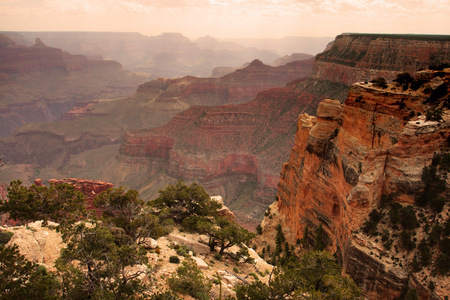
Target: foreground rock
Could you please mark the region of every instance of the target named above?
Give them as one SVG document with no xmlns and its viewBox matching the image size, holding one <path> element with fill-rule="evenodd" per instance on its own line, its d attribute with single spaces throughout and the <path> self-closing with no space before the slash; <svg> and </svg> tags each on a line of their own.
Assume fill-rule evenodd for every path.
<svg viewBox="0 0 450 300">
<path fill-rule="evenodd" d="M 58 224 L 51 222 L 45 227 L 42 226 L 42 221 L 35 221 L 37 222 L 30 223 L 25 226 L 0 227 L 1 230 L 5 230 L 13 233 L 14 234 L 11 239 L 6 245 L 18 245 L 20 253 L 25 256 L 26 259 L 32 262 L 41 264 L 49 270 L 55 270 L 54 262 L 59 258 L 61 249 L 65 246 L 59 233 L 54 229 Z"/>
</svg>

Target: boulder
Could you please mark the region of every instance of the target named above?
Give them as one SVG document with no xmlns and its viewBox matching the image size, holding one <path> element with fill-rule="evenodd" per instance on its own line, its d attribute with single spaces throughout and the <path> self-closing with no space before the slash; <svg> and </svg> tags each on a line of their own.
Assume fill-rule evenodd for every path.
<svg viewBox="0 0 450 300">
<path fill-rule="evenodd" d="M 208 265 L 204 260 L 199 257 L 193 256 L 192 259 L 196 262 L 197 266 L 201 269 L 208 269 L 209 266 Z"/>
<path fill-rule="evenodd" d="M 48 270 L 55 270 L 54 264 L 60 255 L 60 251 L 64 246 L 61 235 L 53 228 L 59 224 L 49 222 L 47 227 L 42 227 L 42 221 L 35 221 L 37 222 L 30 223 L 24 226 L 8 227 L 7 230 L 14 233 L 11 239 L 6 245 L 11 245 L 15 244 L 18 245 L 19 252 L 28 260 L 32 262 L 44 265 Z"/>
<path fill-rule="evenodd" d="M 151 238 L 144 238 L 140 243 L 145 249 L 150 250 L 158 248 L 158 244 L 157 241 Z"/>
<path fill-rule="evenodd" d="M 167 239 L 173 242 L 177 242 L 178 243 L 186 246 L 194 252 L 194 253 L 199 254 L 206 254 L 210 252 L 210 250 L 208 246 L 192 240 L 177 234 L 168 234 Z"/>
</svg>

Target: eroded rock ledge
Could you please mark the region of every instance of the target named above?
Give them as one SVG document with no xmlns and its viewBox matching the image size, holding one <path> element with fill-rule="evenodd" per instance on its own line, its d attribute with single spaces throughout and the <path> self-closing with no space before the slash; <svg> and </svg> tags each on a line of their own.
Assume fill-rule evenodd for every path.
<svg viewBox="0 0 450 300">
<path fill-rule="evenodd" d="M 309 227 L 310 240 L 314 238 L 314 232 L 321 224 L 325 232 L 325 240 L 331 250 L 338 253 L 344 268 L 364 290 L 365 296 L 371 299 L 393 299 L 400 296 L 408 286 L 415 286 L 423 299 L 434 299 L 439 292 L 430 293 L 405 266 L 399 266 L 374 254 L 380 252 L 368 237 L 358 233 L 372 209 L 377 208 L 382 194 L 399 193 L 398 201 L 405 205 L 414 203 L 414 197 L 423 187 L 421 176 L 423 168 L 431 163 L 433 155 L 450 151 L 450 112 L 444 109 L 441 121 L 426 120 L 425 113 L 430 107 L 425 102 L 429 95 L 409 90 L 404 91 L 393 85 L 383 89 L 369 83 L 358 83 L 353 85 L 344 104 L 329 99 L 320 103 L 316 118 L 303 113 L 299 118 L 295 143 L 288 162 L 284 164 L 278 184 L 278 201 L 270 207 L 278 216 L 268 215 L 263 222 L 263 233 L 262 246 L 272 243 L 276 225 L 282 222 L 287 240 L 293 244 L 303 237 L 305 227 Z M 449 287 L 443 283 L 441 293 Z M 445 77 L 448 82 L 448 69 Z M 447 180 L 447 192 L 450 185 Z"/>
</svg>

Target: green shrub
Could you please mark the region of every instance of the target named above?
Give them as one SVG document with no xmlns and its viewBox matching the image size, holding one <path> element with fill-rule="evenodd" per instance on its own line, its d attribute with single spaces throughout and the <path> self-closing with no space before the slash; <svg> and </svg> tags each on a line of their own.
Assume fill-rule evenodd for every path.
<svg viewBox="0 0 450 300">
<path fill-rule="evenodd" d="M 427 266 L 431 264 L 432 258 L 431 248 L 427 245 L 426 241 L 423 239 L 420 243 L 418 247 L 420 253 L 421 259 L 421 265 L 423 266 Z"/>
<path fill-rule="evenodd" d="M 204 277 L 203 274 L 196 264 L 192 259 L 188 259 L 183 262 L 182 266 L 178 267 L 176 274 L 175 274 L 167 280 L 168 284 L 172 291 L 187 294 L 197 299 L 203 300 L 207 300 L 210 298 L 209 295 L 212 285 L 209 280 Z"/>
<path fill-rule="evenodd" d="M 432 108 L 428 110 L 427 110 L 425 114 L 426 118 L 426 120 L 431 121 L 438 121 L 442 120 L 442 116 L 443 112 L 442 108 Z"/>
<path fill-rule="evenodd" d="M 427 102 L 434 103 L 444 96 L 448 93 L 447 90 L 448 87 L 446 83 L 444 83 L 440 85 L 440 86 L 433 90 L 432 91 L 428 100 L 427 101 Z"/>
<path fill-rule="evenodd" d="M 423 85 L 426 81 L 422 80 L 417 80 L 419 81 L 413 80 L 415 81 L 411 82 L 411 89 L 415 91 L 422 87 Z"/>
<path fill-rule="evenodd" d="M 412 262 L 411 263 L 411 268 L 414 273 L 418 272 L 422 269 L 421 264 L 417 258 L 415 257 L 414 257 Z"/>
<path fill-rule="evenodd" d="M 450 270 L 450 256 L 444 253 L 441 253 L 441 254 L 436 260 L 434 264 L 434 266 L 437 272 L 442 275 L 447 275 Z"/>
<path fill-rule="evenodd" d="M 178 264 L 180 263 L 180 258 L 177 256 L 170 256 L 169 258 L 169 262 L 171 263 Z"/>
<path fill-rule="evenodd" d="M 412 289 L 408 291 L 404 298 L 406 300 L 418 300 L 418 297 L 416 289 Z"/>
<path fill-rule="evenodd" d="M 450 236 L 450 217 L 446 222 L 444 226 L 444 229 L 443 230 L 444 234 L 448 236 L 449 234 Z"/>
<path fill-rule="evenodd" d="M 419 226 L 419 222 L 418 222 L 415 214 L 415 210 L 413 206 L 409 205 L 410 206 L 404 207 L 400 210 L 400 220 L 402 227 L 406 230 L 411 230 Z"/>
<path fill-rule="evenodd" d="M 396 78 L 393 81 L 398 83 L 400 85 L 413 82 L 414 78 L 407 72 L 403 73 L 401 73 L 397 74 Z"/>
<path fill-rule="evenodd" d="M 258 224 L 256 228 L 256 232 L 259 236 L 260 235 L 262 234 L 262 228 L 261 224 Z"/>
<path fill-rule="evenodd" d="M 440 197 L 433 197 L 429 202 L 429 206 L 437 213 L 443 212 L 442 211 L 445 205 L 446 201 L 444 198 Z"/>
<path fill-rule="evenodd" d="M 383 88 L 383 89 L 387 87 L 387 82 L 385 78 L 381 77 L 378 77 L 370 81 L 372 83 L 376 86 L 379 87 Z"/>
<path fill-rule="evenodd" d="M 386 230 L 385 229 L 381 237 L 382 242 L 385 249 L 390 250 L 392 246 L 393 242 L 390 238 L 390 233 Z"/>
<path fill-rule="evenodd" d="M 429 289 L 433 292 L 435 290 L 435 286 L 434 282 L 430 280 L 428 286 Z"/>
<path fill-rule="evenodd" d="M 213 257 L 217 260 L 219 261 L 222 260 L 222 255 L 219 253 L 214 253 Z"/>
<path fill-rule="evenodd" d="M 181 300 L 181 298 L 171 291 L 168 290 L 163 292 L 158 292 L 154 294 L 151 295 L 149 299 L 152 300 Z"/>
<path fill-rule="evenodd" d="M 441 225 L 440 224 L 436 224 L 432 229 L 430 233 L 428 238 L 428 242 L 430 246 L 433 246 L 439 243 L 440 239 L 443 229 Z"/>
<path fill-rule="evenodd" d="M 446 237 L 447 238 L 442 239 L 439 244 L 439 250 L 440 248 L 441 253 L 444 253 L 450 257 L 450 238 Z"/>
<path fill-rule="evenodd" d="M 400 208 L 401 210 L 403 206 L 397 202 L 393 202 L 389 211 L 389 219 L 392 226 L 394 229 L 394 225 L 396 226 L 400 221 Z"/>
<path fill-rule="evenodd" d="M 4 245 L 7 244 L 14 234 L 14 233 L 8 231 L 0 230 L 0 245 Z"/>
<path fill-rule="evenodd" d="M 416 247 L 415 243 L 411 238 L 411 234 L 407 231 L 405 230 L 401 232 L 400 237 L 402 248 L 408 251 L 408 252 L 412 250 Z"/>
<path fill-rule="evenodd" d="M 185 256 L 184 257 L 188 256 L 188 253 L 185 247 L 178 247 L 180 248 L 176 249 L 176 253 L 181 256 Z"/>
</svg>

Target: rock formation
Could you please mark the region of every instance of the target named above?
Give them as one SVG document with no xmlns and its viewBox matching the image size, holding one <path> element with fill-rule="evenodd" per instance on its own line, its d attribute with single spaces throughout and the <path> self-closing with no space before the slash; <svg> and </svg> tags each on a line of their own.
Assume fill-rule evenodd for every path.
<svg viewBox="0 0 450 300">
<path fill-rule="evenodd" d="M 371 83 L 355 83 L 351 88 L 347 99 L 342 106 L 338 100 L 325 100 L 320 103 L 316 118 L 303 113 L 299 116 L 295 141 L 288 162 L 283 165 L 278 186 L 277 202 L 270 206 L 276 217 L 266 217 L 263 223 L 263 237 L 260 242 L 263 246 L 272 243 L 276 225 L 282 224 L 286 239 L 293 244 L 304 236 L 305 228 L 309 228 L 308 240 L 313 240 L 315 231 L 321 225 L 324 230 L 324 239 L 330 250 L 337 252 L 344 269 L 364 290 L 365 296 L 371 299 L 393 299 L 405 292 L 408 285 L 424 291 L 421 299 L 436 299 L 449 291 L 448 279 L 437 276 L 437 281 L 442 282 L 433 294 L 424 287 L 427 282 L 408 270 L 408 264 L 413 260 L 413 253 L 403 253 L 403 265 L 395 263 L 396 252 L 384 249 L 378 240 L 370 239 L 360 231 L 372 210 L 379 207 L 382 196 L 398 192 L 397 201 L 405 205 L 414 203 L 414 199 L 424 187 L 421 176 L 423 168 L 429 165 L 436 154 L 450 153 L 450 113 L 448 109 L 448 85 L 450 77 L 450 68 L 438 74 L 434 71 L 423 72 L 419 77 L 439 77 L 445 90 L 440 101 L 443 106 L 442 119 L 430 120 L 425 117 L 433 109 L 428 91 L 433 90 L 433 80 L 427 82 L 418 90 L 406 89 L 392 84 L 383 89 Z M 447 178 L 447 198 L 450 184 Z M 421 231 L 417 230 L 418 238 Z"/>
<path fill-rule="evenodd" d="M 141 131 L 131 131 L 124 134 L 119 156 L 102 173 L 112 175 L 107 180 L 133 186 L 140 189 L 145 195 L 154 196 L 157 190 L 168 183 L 180 178 L 190 181 L 197 181 L 206 187 L 209 192 L 223 195 L 226 203 L 236 214 L 239 222 L 256 225 L 268 204 L 272 202 L 275 195 L 276 183 L 280 167 L 287 159 L 288 155 L 285 149 L 293 146 L 297 118 L 300 113 L 315 114 L 319 101 L 328 97 L 344 101 L 347 96 L 350 82 L 371 79 L 378 76 L 406 71 L 433 62 L 433 57 L 447 48 L 450 42 L 448 38 L 441 41 L 435 41 L 430 37 L 421 36 L 416 39 L 411 39 L 400 36 L 386 37 L 374 35 L 369 38 L 359 35 L 339 35 L 334 44 L 322 54 L 317 56 L 310 78 L 291 82 L 284 88 L 273 89 L 262 92 L 252 101 L 239 105 L 231 105 L 211 108 L 205 107 L 195 107 L 175 116 L 165 127 Z M 396 61 L 391 64 L 371 64 L 373 55 L 384 57 L 384 51 L 397 51 Z M 402 52 L 403 43 L 420 48 L 415 60 L 407 60 L 408 53 Z M 346 53 L 360 51 L 363 44 L 366 52 L 372 55 L 345 58 Z M 360 71 L 367 67 L 373 68 L 367 74 Z M 126 176 L 119 174 L 125 172 Z"/>
<path fill-rule="evenodd" d="M 19 251 L 29 261 L 43 265 L 49 270 L 54 271 L 55 269 L 54 262 L 59 258 L 61 249 L 65 246 L 62 241 L 61 234 L 56 232 L 55 228 L 58 224 L 49 221 L 47 227 L 42 226 L 42 221 L 38 221 L 22 226 L 16 226 L 0 227 L 1 230 L 5 230 L 13 233 L 14 234 L 6 246 L 15 244 L 19 246 Z"/>
<path fill-rule="evenodd" d="M 87 205 L 87 209 L 92 210 L 96 210 L 99 215 L 99 210 L 93 206 L 93 201 L 96 196 L 102 192 L 113 187 L 114 185 L 110 183 L 102 181 L 96 181 L 74 178 L 68 178 L 66 179 L 50 179 L 48 183 L 56 185 L 64 183 L 68 184 L 72 186 L 77 190 L 81 191 L 85 197 Z"/>
</svg>

